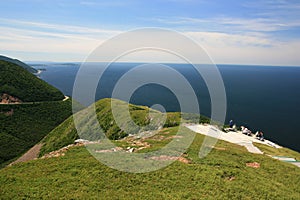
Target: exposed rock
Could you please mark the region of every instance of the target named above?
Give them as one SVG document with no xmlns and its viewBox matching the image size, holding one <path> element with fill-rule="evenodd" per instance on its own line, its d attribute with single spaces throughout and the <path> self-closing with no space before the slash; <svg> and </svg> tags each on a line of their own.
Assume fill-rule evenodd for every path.
<svg viewBox="0 0 300 200">
<path fill-rule="evenodd" d="M 222 151 L 225 151 L 226 149 L 227 148 L 219 147 L 214 147 L 214 149 Z"/>
<path fill-rule="evenodd" d="M 165 140 L 172 139 L 176 139 L 183 138 L 183 136 L 177 135 L 173 135 L 175 136 L 170 136 L 164 139 L 167 139 Z"/>
<path fill-rule="evenodd" d="M 117 147 L 113 148 L 113 150 L 114 152 L 121 151 L 124 149 L 121 147 Z"/>
<path fill-rule="evenodd" d="M 109 153 L 114 152 L 123 151 L 123 148 L 121 147 L 115 147 L 115 148 L 100 150 L 95 150 L 96 153 Z"/>
<path fill-rule="evenodd" d="M 96 153 L 108 153 L 115 152 L 111 149 L 106 149 L 102 150 L 95 150 Z"/>
<path fill-rule="evenodd" d="M 133 148 L 129 148 L 127 152 L 132 153 L 133 153 L 135 149 Z"/>
<path fill-rule="evenodd" d="M 16 97 L 14 97 L 8 94 L 4 93 L 0 95 L 0 103 L 3 104 L 8 104 L 12 103 L 16 104 L 18 103 L 22 103 L 22 101 Z"/>
<path fill-rule="evenodd" d="M 178 160 L 179 161 L 183 163 L 187 164 L 191 163 L 191 161 L 184 157 L 179 157 Z"/>
<path fill-rule="evenodd" d="M 77 139 L 73 142 L 76 144 L 79 143 L 86 144 L 84 143 L 89 143 L 89 141 L 84 139 Z"/>
<path fill-rule="evenodd" d="M 246 163 L 246 166 L 249 167 L 256 168 L 260 168 L 260 164 L 256 162 L 252 162 L 254 163 Z"/>
<path fill-rule="evenodd" d="M 231 177 L 227 177 L 226 180 L 231 181 L 235 180 L 236 178 L 233 176 L 229 176 Z"/>
<path fill-rule="evenodd" d="M 41 159 L 50 158 L 64 156 L 67 151 L 71 148 L 77 146 L 82 146 L 85 144 L 81 143 L 76 143 L 78 144 L 71 144 L 58 150 L 50 152 L 51 153 L 45 154 L 45 155 L 41 157 Z"/>
<path fill-rule="evenodd" d="M 165 161 L 170 160 L 177 160 L 186 164 L 192 163 L 188 160 L 188 159 L 181 156 L 181 157 L 170 156 L 164 155 L 160 155 L 162 156 L 156 156 L 150 157 L 150 159 L 155 160 Z"/>
<path fill-rule="evenodd" d="M 151 140 L 161 141 L 165 139 L 165 136 L 161 135 L 156 135 L 152 137 L 151 136 Z"/>
</svg>

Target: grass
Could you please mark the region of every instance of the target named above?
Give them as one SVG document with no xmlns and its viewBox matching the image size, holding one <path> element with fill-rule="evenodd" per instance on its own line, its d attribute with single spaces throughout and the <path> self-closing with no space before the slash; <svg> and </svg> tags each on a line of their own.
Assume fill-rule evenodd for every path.
<svg viewBox="0 0 300 200">
<path fill-rule="evenodd" d="M 11 161 L 12 159 L 16 158 L 24 153 L 31 147 L 37 143 L 46 135 L 53 129 L 61 123 L 72 114 L 71 100 L 66 101 L 37 103 L 33 104 L 7 105 L 0 105 L 0 167 Z M 6 112 L 13 110 L 13 115 L 5 115 L 5 111 Z"/>
<path fill-rule="evenodd" d="M 255 147 L 256 146 L 268 155 L 275 156 L 282 156 L 295 158 L 296 160 L 300 161 L 300 154 L 297 152 L 287 148 L 280 148 L 276 149 L 266 145 L 258 143 L 254 143 Z"/>
<path fill-rule="evenodd" d="M 74 117 L 70 117 L 50 132 L 41 142 L 43 145 L 40 151 L 40 156 L 44 155 L 45 154 L 59 149 L 70 144 L 74 143 L 74 142 L 78 137 L 77 132 L 74 125 L 73 118 Z"/>
<path fill-rule="evenodd" d="M 198 156 L 200 148 L 204 140 L 205 136 L 193 132 L 184 127 L 180 133 L 183 138 L 178 137 L 177 131 L 181 129 L 176 125 L 178 120 L 182 116 L 178 113 L 168 113 L 171 127 L 166 127 L 159 130 L 146 129 L 154 134 L 148 137 L 143 137 L 139 135 L 130 136 L 119 140 L 111 140 L 114 144 L 125 149 L 129 147 L 136 149 L 135 153 L 148 153 L 162 148 L 172 140 L 184 141 L 185 137 L 195 134 L 195 138 L 189 148 L 185 150 L 183 157 L 190 162 L 184 163 L 177 161 L 168 166 L 156 171 L 145 173 L 131 173 L 123 172 L 110 168 L 96 160 L 84 147 L 74 147 L 69 149 L 64 156 L 54 158 L 40 159 L 18 164 L 0 170 L 0 199 L 25 199 L 29 198 L 44 199 L 167 199 L 300 199 L 300 189 L 298 185 L 300 181 L 300 169 L 294 165 L 276 160 L 266 155 L 251 154 L 244 147 L 219 140 L 208 156 L 202 159 Z M 41 155 L 51 151 L 55 150 L 72 143 L 78 136 L 71 116 L 42 140 L 43 146 Z M 105 126 L 105 130 L 115 134 L 119 134 L 118 129 L 112 128 L 116 126 L 111 115 L 110 99 L 105 99 L 96 103 L 97 117 L 100 122 L 101 126 Z M 129 105 L 131 118 L 137 123 L 143 127 L 147 126 L 149 113 L 156 113 L 158 112 L 142 106 Z M 286 149 L 275 149 L 257 144 L 267 154 L 279 154 L 299 158 L 299 153 Z M 89 115 L 83 119 L 79 122 L 87 125 L 82 128 L 87 131 L 94 128 L 92 120 Z M 91 144 L 90 149 L 100 150 L 112 147 L 103 145 Z M 254 162 L 260 163 L 260 168 L 247 167 L 246 163 Z M 123 109 L 128 105 L 121 101 L 113 100 Z M 195 120 L 194 116 L 189 114 L 190 121 Z M 114 156 L 114 153 L 108 153 L 107 156 Z M 148 148 L 139 149 L 142 145 Z M 77 113 L 82 114 L 88 110 Z"/>
<path fill-rule="evenodd" d="M 0 56 L 0 97 L 4 93 L 22 100 L 22 104 L 14 104 L 0 105 L 0 168 L 4 166 L 21 155 L 38 142 L 53 129 L 61 123 L 72 114 L 71 101 L 61 101 L 64 99 L 64 95 L 59 90 L 28 72 L 34 69 L 17 60 L 12 60 L 6 57 Z"/>
<path fill-rule="evenodd" d="M 129 135 L 134 135 L 140 132 L 156 130 L 160 127 L 175 127 L 179 125 L 181 118 L 182 122 L 205 123 L 209 123 L 209 118 L 202 116 L 198 116 L 194 114 L 183 114 L 176 112 L 166 114 L 165 124 L 164 122 L 164 115 L 156 110 L 153 110 L 145 106 L 139 106 L 126 103 L 126 102 L 114 99 L 103 99 L 95 103 L 95 107 L 99 124 L 101 126 L 101 130 L 97 127 L 95 127 L 96 121 L 91 115 L 87 109 L 77 114 L 84 116 L 80 120 L 84 134 L 81 134 L 81 138 L 92 140 L 97 140 L 102 138 L 94 133 L 104 132 L 109 139 L 114 140 L 121 139 Z M 73 118 L 71 117 L 57 127 L 41 141 L 44 144 L 39 155 L 41 156 L 52 151 L 59 149 L 75 141 L 78 137 L 77 131 L 73 122 Z M 121 131 L 112 113 L 111 104 L 113 104 L 117 110 L 117 118 L 121 120 L 119 122 L 122 129 Z M 129 108 L 130 116 L 126 118 L 126 112 Z M 139 126 L 137 127 L 131 123 L 133 122 Z"/>
<path fill-rule="evenodd" d="M 224 141 L 219 141 L 216 146 L 208 156 L 201 160 L 198 156 L 198 152 L 205 136 L 197 134 L 195 140 L 186 152 L 186 157 L 192 162 L 188 165 L 177 161 L 167 167 L 157 171 L 141 174 L 136 174 L 117 171 L 102 164 L 89 154 L 84 147 L 71 148 L 63 157 L 36 160 L 6 168 L 0 171 L 0 199 L 46 198 L 57 199 L 139 199 L 299 199 L 300 191 L 298 184 L 300 180 L 300 170 L 296 166 L 275 160 L 267 156 L 248 153 L 243 147 L 228 143 Z M 167 128 L 158 133 L 167 137 L 175 134 L 177 128 Z M 160 146 L 165 140 L 156 140 L 154 135 L 152 139 L 152 150 L 156 149 L 156 145 Z M 247 162 L 259 162 L 261 167 L 256 169 L 245 166 Z M 126 140 L 120 142 L 126 146 Z"/>
</svg>

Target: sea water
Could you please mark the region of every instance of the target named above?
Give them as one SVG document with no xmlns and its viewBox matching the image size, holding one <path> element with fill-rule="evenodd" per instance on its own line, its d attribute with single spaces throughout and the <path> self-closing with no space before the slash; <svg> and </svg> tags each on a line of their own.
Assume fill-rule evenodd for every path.
<svg viewBox="0 0 300 200">
<path fill-rule="evenodd" d="M 217 65 L 223 79 L 227 98 L 227 107 L 226 124 L 232 118 L 237 125 L 243 125 L 254 131 L 260 130 L 264 132 L 265 137 L 281 145 L 291 148 L 300 152 L 300 132 L 298 127 L 300 123 L 300 67 L 274 66 L 257 66 L 235 65 Z M 42 79 L 61 90 L 65 95 L 72 96 L 73 85 L 80 63 L 28 63 L 39 69 L 46 69 L 38 76 Z M 148 84 L 137 89 L 130 99 L 130 103 L 151 106 L 154 104 L 160 104 L 164 107 L 166 111 L 180 111 L 179 103 L 176 97 L 168 88 L 155 84 Z M 198 97 L 201 113 L 202 115 L 210 116 L 211 108 L 210 96 L 206 85 L 202 78 L 192 66 L 187 64 L 166 64 L 181 73 L 190 83 Z M 95 100 L 111 97 L 115 85 L 122 75 L 123 75 L 135 66 L 140 65 L 137 63 L 115 63 L 105 71 L 99 82 Z M 129 81 L 133 84 L 137 82 L 140 77 L 135 77 L 137 78 Z"/>
</svg>

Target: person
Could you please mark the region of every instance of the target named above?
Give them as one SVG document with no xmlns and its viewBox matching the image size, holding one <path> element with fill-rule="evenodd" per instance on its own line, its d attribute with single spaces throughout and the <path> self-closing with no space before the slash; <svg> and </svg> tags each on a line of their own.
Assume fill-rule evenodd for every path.
<svg viewBox="0 0 300 200">
<path fill-rule="evenodd" d="M 249 136 L 251 135 L 251 131 L 247 128 L 246 127 L 242 127 L 242 133 Z"/>
<path fill-rule="evenodd" d="M 247 135 L 248 133 L 248 128 L 244 127 L 242 127 L 242 133 Z"/>
<path fill-rule="evenodd" d="M 230 120 L 229 123 L 229 127 L 232 128 L 233 128 L 234 124 L 233 120 Z"/>
<path fill-rule="evenodd" d="M 264 136 L 262 131 L 260 131 L 257 136 L 257 140 L 258 139 L 262 141 L 264 141 Z"/>
</svg>

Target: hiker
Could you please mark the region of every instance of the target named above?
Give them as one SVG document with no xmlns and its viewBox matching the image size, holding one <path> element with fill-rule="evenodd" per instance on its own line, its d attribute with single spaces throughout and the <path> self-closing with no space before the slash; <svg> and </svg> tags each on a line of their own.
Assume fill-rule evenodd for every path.
<svg viewBox="0 0 300 200">
<path fill-rule="evenodd" d="M 263 132 L 261 131 L 257 134 L 256 138 L 257 136 L 257 140 L 258 139 L 262 141 L 264 141 L 264 139 Z"/>
<path fill-rule="evenodd" d="M 233 128 L 234 124 L 233 120 L 230 120 L 229 123 L 229 127 L 232 128 Z"/>
<path fill-rule="evenodd" d="M 251 135 L 251 131 L 247 128 L 242 126 L 242 133 L 246 135 Z"/>
</svg>

